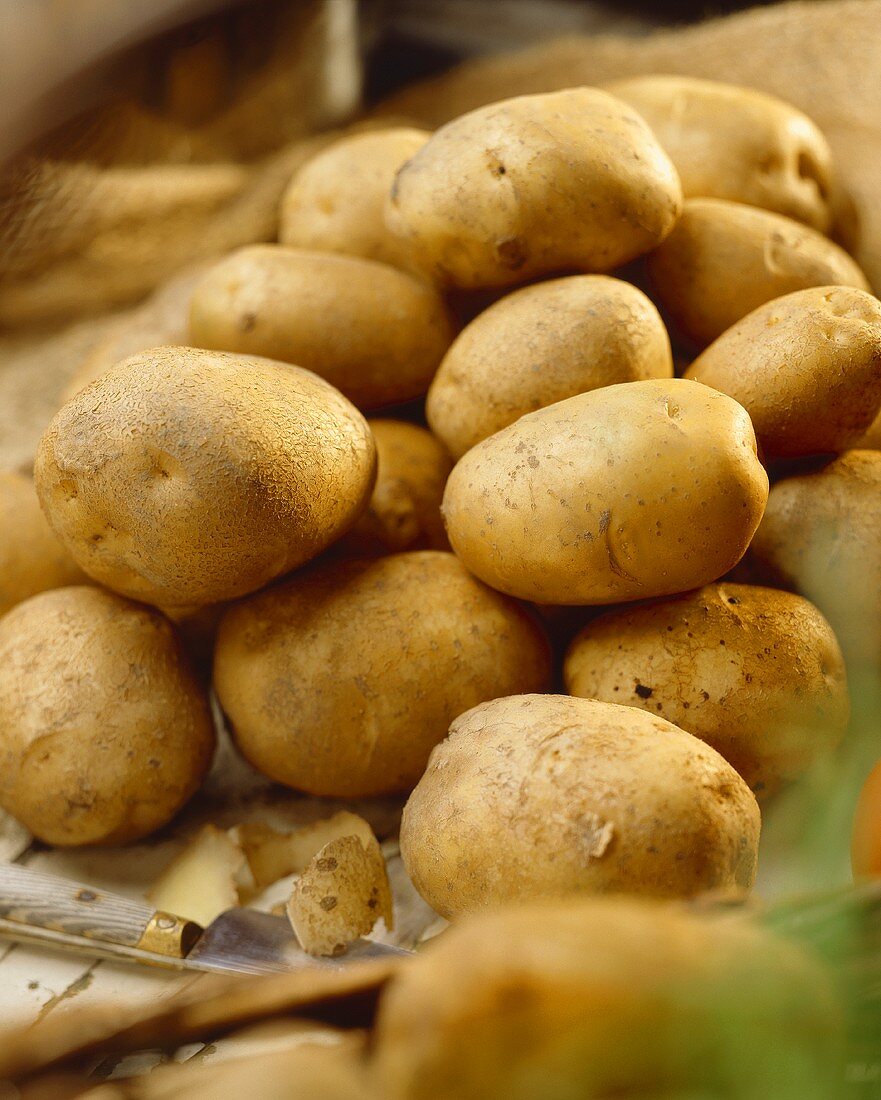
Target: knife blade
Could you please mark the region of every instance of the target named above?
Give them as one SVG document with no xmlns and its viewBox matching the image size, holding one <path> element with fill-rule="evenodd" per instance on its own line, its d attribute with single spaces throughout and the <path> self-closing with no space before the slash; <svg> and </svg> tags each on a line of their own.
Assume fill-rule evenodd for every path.
<svg viewBox="0 0 881 1100">
<path fill-rule="evenodd" d="M 327 958 L 308 955 L 301 948 L 289 923 L 284 918 L 244 908 L 230 910 L 217 917 L 207 928 L 172 914 L 154 910 L 148 905 L 82 884 L 15 864 L 0 864 L 0 936 L 21 942 L 74 951 L 95 958 L 104 958 L 180 970 L 257 973 L 276 973 L 308 967 L 338 967 L 356 959 L 412 954 L 405 949 L 367 940 L 357 940 L 341 955 Z"/>
</svg>

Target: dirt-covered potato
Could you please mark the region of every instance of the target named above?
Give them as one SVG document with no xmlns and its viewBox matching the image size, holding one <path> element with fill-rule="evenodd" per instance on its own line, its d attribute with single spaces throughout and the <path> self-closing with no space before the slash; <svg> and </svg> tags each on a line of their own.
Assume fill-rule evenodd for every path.
<svg viewBox="0 0 881 1100">
<path fill-rule="evenodd" d="M 768 1095 L 768 1081 L 784 1081 L 801 1100 L 823 1100 L 837 1091 L 840 1074 L 841 1011 L 827 972 L 798 948 L 750 921 L 708 917 L 671 904 L 620 898 L 581 898 L 558 902 L 524 904 L 467 918 L 432 943 L 396 975 L 382 997 L 377 1025 L 376 1060 L 382 1095 L 393 1100 L 660 1100 L 724 1096 L 740 1100 Z"/>
<path fill-rule="evenodd" d="M 45 590 L 84 583 L 86 578 L 44 518 L 31 478 L 14 472 L 0 471 L 0 615 L 27 598 Z"/>
<path fill-rule="evenodd" d="M 93 587 L 77 586 L 40 593 L 11 610 L 0 622 L 0 805 L 46 843 L 57 845 L 123 843 L 143 837 L 169 821 L 200 785 L 214 752 L 214 731 L 207 699 L 189 667 L 172 625 L 157 611 Z"/>
<path fill-rule="evenodd" d="M 672 164 L 641 117 L 621 101 L 597 89 L 583 87 L 549 94 L 516 97 L 475 110 L 443 126 L 396 174 L 387 209 L 387 225 L 412 247 L 421 264 L 440 281 L 464 289 L 510 285 L 567 269 L 602 272 L 613 269 L 656 246 L 671 229 L 681 210 L 681 188 Z"/>
<path fill-rule="evenodd" d="M 350 532 L 336 545 L 342 553 L 369 556 L 420 549 L 448 550 L 449 546 L 440 510 L 445 485 L 453 464 L 447 451 L 431 432 L 415 424 L 388 419 L 371 419 L 369 423 L 377 449 L 377 478 L 369 504 Z"/>
<path fill-rule="evenodd" d="M 241 751 L 252 764 L 275 781 L 318 795 L 358 797 L 409 790 L 420 777 L 432 748 L 444 737 L 453 718 L 478 702 L 516 692 L 545 690 L 550 680 L 549 646 L 543 632 L 523 607 L 476 582 L 452 554 L 426 551 L 393 555 L 373 561 L 344 561 L 310 569 L 233 607 L 222 622 L 215 655 L 215 688 Z"/>
<path fill-rule="evenodd" d="M 243 247 L 216 263 L 194 290 L 190 315 L 190 337 L 193 345 L 281 360 L 311 370 L 334 385 L 360 408 L 371 409 L 408 400 L 424 394 L 454 334 L 443 299 L 426 282 L 394 267 L 358 257 L 294 249 L 265 244 Z"/>
<path fill-rule="evenodd" d="M 679 378 L 616 384 L 571 398 L 528 415 L 471 449 L 458 461 L 447 483 L 442 507 L 451 544 L 466 566 L 486 583 L 513 596 L 549 604 L 605 604 L 682 592 L 720 578 L 742 557 L 763 513 L 769 480 L 757 458 L 755 436 L 747 413 L 734 401 L 708 388 Z"/>
<path fill-rule="evenodd" d="M 713 748 L 664 719 L 631 707 L 558 695 L 518 695 L 482 704 L 455 719 L 447 739 L 433 751 L 427 770 L 406 803 L 401 830 L 401 853 L 410 877 L 422 897 L 445 918 L 524 898 L 612 892 L 686 898 L 714 888 L 750 888 L 755 878 L 760 821 L 757 802 L 745 782 Z"/>
<path fill-rule="evenodd" d="M 858 288 L 829 286 L 805 289 L 773 300 L 753 311 L 713 342 L 691 365 L 685 376 L 727 394 L 744 406 L 751 417 L 759 443 L 770 457 L 793 457 L 841 451 L 853 445 L 870 426 L 881 403 L 881 300 Z"/>
<path fill-rule="evenodd" d="M 655 306 L 639 289 L 621 280 L 600 275 L 570 276 L 526 287 L 503 298 L 478 315 L 455 340 L 445 356 L 429 390 L 425 413 L 433 430 L 457 459 L 479 441 L 510 425 L 522 415 L 583 392 L 618 383 L 673 376 L 670 340 Z"/>
<path fill-rule="evenodd" d="M 833 626 L 850 671 L 862 666 L 876 672 L 881 665 L 881 452 L 854 450 L 813 469 L 781 479 L 772 488 L 766 513 L 751 546 L 751 556 L 769 579 L 801 593 L 816 605 Z"/>
<path fill-rule="evenodd" d="M 712 584 L 692 593 L 640 606 L 608 612 L 591 621 L 570 645 L 565 662 L 566 689 L 574 696 L 633 706 L 655 713 L 711 745 L 731 764 L 758 796 L 767 796 L 829 754 L 841 740 L 849 719 L 849 702 L 843 657 L 829 624 L 811 603 L 799 596 L 766 587 L 738 584 Z"/>
<path fill-rule="evenodd" d="M 263 359 L 172 346 L 134 356 L 81 392 L 58 412 L 42 439 L 36 461 L 36 485 L 45 512 L 77 562 L 90 576 L 126 596 L 169 607 L 216 603 L 254 590 L 319 553 L 349 528 L 369 500 L 375 472 L 375 448 L 367 422 L 338 391 L 308 371 Z"/>
<path fill-rule="evenodd" d="M 689 199 L 684 205 L 683 213 L 669 237 L 648 257 L 648 270 L 658 301 L 681 334 L 703 348 L 753 310 L 771 300 L 808 287 L 841 285 L 870 290 L 868 281 L 854 260 L 841 248 L 820 233 L 788 217 L 748 205 L 717 199 Z"/>
<path fill-rule="evenodd" d="M 281 245 L 364 257 L 407 270 L 418 270 L 409 246 L 385 227 L 385 203 L 398 169 L 423 146 L 430 136 L 430 131 L 400 127 L 353 134 L 341 138 L 309 160 L 295 175 L 282 198 L 279 237 Z"/>
<path fill-rule="evenodd" d="M 832 157 L 827 141 L 815 124 L 803 113 L 781 99 L 747 87 L 681 76 L 655 75 L 620 80 L 607 85 L 608 90 L 635 108 L 649 124 L 680 175 L 684 197 L 712 197 L 746 203 L 784 214 L 824 232 L 831 224 Z"/>
</svg>

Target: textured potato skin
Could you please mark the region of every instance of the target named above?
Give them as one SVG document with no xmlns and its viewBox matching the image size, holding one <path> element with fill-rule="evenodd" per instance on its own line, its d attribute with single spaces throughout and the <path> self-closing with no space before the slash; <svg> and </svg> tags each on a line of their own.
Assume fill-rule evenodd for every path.
<svg viewBox="0 0 881 1100">
<path fill-rule="evenodd" d="M 769 456 L 793 457 L 845 450 L 856 442 L 873 422 L 881 400 L 881 300 L 857 288 L 828 286 L 805 289 L 774 300 L 754 310 L 716 340 L 692 363 L 685 376 L 728 394 L 748 410 L 761 446 Z"/>
<path fill-rule="evenodd" d="M 442 507 L 451 544 L 466 566 L 485 582 L 503 592 L 542 604 L 606 604 L 681 592 L 717 579 L 741 559 L 762 515 L 768 492 L 768 479 L 756 456 L 754 433 L 747 414 L 737 403 L 693 382 L 671 378 L 621 384 L 579 395 L 528 415 L 471 449 L 458 461 L 447 483 Z"/>
<path fill-rule="evenodd" d="M 82 391 L 58 412 L 43 437 L 36 460 L 35 479 L 43 510 L 79 565 L 94 579 L 129 597 L 171 608 L 214 603 L 252 591 L 316 555 L 347 530 L 367 504 L 375 474 L 375 447 L 366 421 L 343 396 L 315 375 L 292 366 L 256 358 L 174 347 L 155 349 L 133 357 Z"/>
<path fill-rule="evenodd" d="M 832 628 L 812 604 L 797 595 L 761 586 L 721 583 L 666 600 L 604 613 L 584 627 L 567 651 L 564 674 L 567 691 L 574 696 L 627 705 L 655 713 L 711 745 L 734 767 L 758 797 L 768 796 L 830 754 L 845 734 L 850 710 L 844 662 Z"/>
<path fill-rule="evenodd" d="M 371 419 L 369 423 L 377 449 L 377 478 L 369 504 L 352 529 L 335 547 L 344 553 L 374 556 L 390 553 L 424 549 L 450 550 L 440 510 L 445 485 L 453 464 L 446 450 L 430 431 L 415 424 L 389 419 Z"/>
<path fill-rule="evenodd" d="M 605 86 L 610 92 L 628 103 L 643 116 L 679 172 L 685 197 L 710 197 L 742 202 L 784 214 L 825 233 L 830 228 L 832 217 L 829 198 L 832 185 L 832 155 L 825 137 L 806 115 L 779 98 L 747 87 L 681 76 L 655 75 L 620 80 Z"/>
<path fill-rule="evenodd" d="M 385 202 L 399 167 L 424 145 L 430 136 L 430 131 L 407 127 L 397 127 L 345 136 L 317 154 L 297 172 L 286 190 L 281 202 L 279 239 L 281 244 L 292 247 L 358 256 L 419 273 L 410 246 L 388 230 L 385 223 Z"/>
<path fill-rule="evenodd" d="M 751 921 L 711 918 L 676 905 L 619 897 L 524 903 L 465 918 L 432 942 L 396 975 L 382 996 L 376 1028 L 376 1061 L 383 1096 L 393 1100 L 591 1100 L 614 1097 L 763 1096 L 770 1080 L 784 1080 L 805 1100 L 822 1100 L 833 1093 L 840 1078 L 841 1014 L 828 974 L 802 950 Z"/>
<path fill-rule="evenodd" d="M 255 245 L 241 248 L 218 262 L 203 278 L 194 291 L 190 313 L 190 340 L 197 346 L 266 357 L 296 364 L 323 377 L 364 410 L 406 401 L 424 394 L 453 335 L 447 309 L 436 291 L 424 281 L 391 266 L 358 257 L 286 248 L 276 245 Z"/>
<path fill-rule="evenodd" d="M 601 275 L 584 275 L 552 280 L 515 291 L 479 314 L 456 338 L 443 360 L 429 390 L 425 412 L 430 425 L 456 459 L 484 438 L 508 426 L 521 416 L 555 402 L 606 385 L 673 375 L 670 341 L 656 308 L 642 292 L 627 282 Z"/>
<path fill-rule="evenodd" d="M 876 674 L 881 660 L 881 452 L 854 449 L 815 469 L 781 479 L 773 486 L 765 515 L 751 547 L 750 556 L 770 580 L 801 593 L 818 607 L 833 626 L 851 673 L 860 667 Z"/>
<path fill-rule="evenodd" d="M 688 199 L 673 231 L 648 258 L 648 269 L 657 299 L 680 333 L 703 348 L 752 311 L 771 300 L 808 287 L 842 285 L 870 291 L 868 281 L 856 262 L 840 247 L 815 230 L 785 216 L 745 204 L 716 199 Z"/>
<path fill-rule="evenodd" d="M 475 110 L 443 126 L 397 173 L 386 212 L 388 227 L 408 243 L 428 271 L 441 282 L 465 289 L 510 285 L 560 270 L 607 272 L 652 248 L 669 232 L 681 209 L 681 189 L 674 169 L 641 117 L 620 101 L 596 88 L 579 88 L 543 95 L 516 97 Z"/>
<path fill-rule="evenodd" d="M 455 719 L 447 739 L 433 751 L 427 770 L 406 803 L 401 828 L 401 853 L 412 881 L 425 900 L 445 918 L 532 897 L 617 892 L 662 897 L 688 897 L 713 888 L 751 887 L 755 878 L 760 817 L 755 798 L 738 774 L 715 750 L 661 718 L 630 707 L 557 695 L 518 695 L 482 704 Z"/>
<path fill-rule="evenodd" d="M 45 590 L 83 583 L 86 578 L 48 524 L 41 510 L 32 479 L 14 472 L 0 471 L 0 580 L 0 616 L 18 603 Z"/>
<path fill-rule="evenodd" d="M 345 561 L 309 570 L 232 608 L 221 623 L 215 655 L 215 688 L 241 750 L 254 766 L 276 781 L 318 795 L 358 797 L 410 790 L 422 774 L 431 749 L 444 737 L 453 717 L 480 701 L 520 690 L 544 690 L 550 682 L 550 654 L 546 636 L 525 609 L 478 583 L 451 554 L 425 551 L 387 556 L 374 561 Z"/>
<path fill-rule="evenodd" d="M 214 731 L 207 699 L 188 665 L 171 623 L 157 611 L 93 587 L 77 586 L 42 593 L 15 607 L 0 623 L 0 805 L 43 841 L 53 845 L 120 844 L 142 838 L 170 820 L 196 790 L 209 767 L 214 748 Z"/>
</svg>

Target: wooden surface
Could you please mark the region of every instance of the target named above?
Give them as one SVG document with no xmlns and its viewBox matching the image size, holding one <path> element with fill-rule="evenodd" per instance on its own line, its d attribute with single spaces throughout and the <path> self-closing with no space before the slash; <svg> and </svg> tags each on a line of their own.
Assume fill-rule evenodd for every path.
<svg viewBox="0 0 881 1100">
<path fill-rule="evenodd" d="M 122 848 L 52 849 L 32 840 L 26 831 L 0 810 L 0 861 L 13 861 L 143 902 L 151 886 L 192 835 L 208 821 L 225 828 L 247 821 L 263 821 L 282 830 L 334 814 L 343 803 L 304 797 L 268 783 L 237 756 L 221 728 L 217 757 L 204 789 L 179 819 L 153 838 Z M 82 1005 L 114 1003 L 132 1006 L 162 999 L 205 977 L 143 968 L 0 941 L 0 1028 L 42 1020 L 50 1014 L 67 1012 Z M 394 839 L 400 814 L 399 800 L 380 800 L 345 804 L 368 820 L 383 843 L 395 899 L 396 932 L 387 934 L 380 924 L 375 938 L 397 943 L 414 943 L 436 918 L 416 894 L 404 873 Z M 290 883 L 283 879 L 274 893 L 271 887 L 255 901 L 256 907 L 267 909 L 290 892 Z"/>
</svg>

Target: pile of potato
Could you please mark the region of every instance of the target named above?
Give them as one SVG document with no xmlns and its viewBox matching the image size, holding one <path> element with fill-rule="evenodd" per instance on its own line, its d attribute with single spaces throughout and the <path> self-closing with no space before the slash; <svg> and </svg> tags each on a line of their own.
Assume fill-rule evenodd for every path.
<svg viewBox="0 0 881 1100">
<path fill-rule="evenodd" d="M 846 208 L 823 134 L 794 107 L 747 89 L 667 76 L 496 102 L 430 132 L 406 128 L 350 132 L 316 155 L 290 183 L 280 213 L 280 243 L 242 247 L 199 277 L 189 303 L 187 344 L 142 349 L 76 392 L 48 426 L 35 459 L 35 488 L 54 541 L 20 480 L 1 480 L 0 804 L 49 844 L 131 842 L 170 821 L 207 774 L 214 738 L 206 684 L 185 652 L 186 624 L 218 621 L 211 685 L 241 754 L 264 775 L 299 792 L 342 798 L 406 794 L 400 850 L 419 893 L 444 917 L 541 899 L 544 907 L 454 932 L 402 979 L 382 1015 L 381 1036 L 399 1036 L 386 1066 L 399 1096 L 484 1096 L 541 1011 L 561 1011 L 561 1028 L 592 1005 L 605 976 L 585 959 L 589 937 L 573 895 L 621 894 L 685 900 L 708 891 L 747 891 L 756 879 L 760 804 L 831 757 L 849 727 L 848 673 L 877 672 L 881 649 L 881 400 L 881 306 L 854 260 L 833 240 Z M 592 1096 L 659 1084 L 641 1037 L 647 1074 L 623 1081 L 600 1061 L 609 1019 L 604 1008 L 592 1038 L 561 1044 L 547 1060 L 560 1077 L 591 1064 Z M 634 957 L 678 967 L 688 932 L 659 915 L 661 944 L 637 950 L 644 916 L 625 900 L 583 913 L 612 944 L 617 921 Z M 481 996 L 432 1003 L 432 969 L 459 971 Z M 544 1070 L 524 1057 L 505 1096 L 531 1096 Z M 508 1020 L 494 1033 L 472 1048 L 473 1015 Z M 505 1016 L 509 989 L 529 992 L 517 1025 Z M 508 942 L 523 953 L 513 980 Z"/>
</svg>

